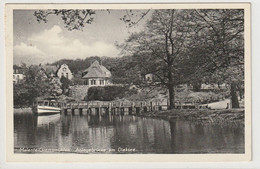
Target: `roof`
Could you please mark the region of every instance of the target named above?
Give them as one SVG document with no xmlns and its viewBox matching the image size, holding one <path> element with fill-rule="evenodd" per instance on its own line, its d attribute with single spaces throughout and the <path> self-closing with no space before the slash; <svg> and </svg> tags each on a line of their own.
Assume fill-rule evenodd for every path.
<svg viewBox="0 0 260 169">
<path fill-rule="evenodd" d="M 49 65 L 42 65 L 41 68 L 44 69 L 47 74 L 55 73 L 54 74 L 57 72 L 58 68 L 57 66 Z"/>
<path fill-rule="evenodd" d="M 109 70 L 107 69 L 102 65 L 101 66 L 97 60 L 93 62 L 90 67 L 83 71 L 83 73 L 87 73 L 81 78 L 94 78 L 101 77 L 103 78 L 110 77 L 110 75 L 111 75 Z"/>
</svg>

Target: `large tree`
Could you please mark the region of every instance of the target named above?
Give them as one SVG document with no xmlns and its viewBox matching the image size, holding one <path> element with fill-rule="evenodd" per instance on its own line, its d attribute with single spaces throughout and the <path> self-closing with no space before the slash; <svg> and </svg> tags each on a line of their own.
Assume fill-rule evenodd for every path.
<svg viewBox="0 0 260 169">
<path fill-rule="evenodd" d="M 183 61 L 189 57 L 185 54 L 190 42 L 190 35 L 191 27 L 193 23 L 190 19 L 190 11 L 184 10 L 172 10 L 157 10 L 153 12 L 151 19 L 147 23 L 145 28 L 142 32 L 133 34 L 127 39 L 125 44 L 122 45 L 125 51 L 129 52 L 136 59 L 136 63 L 139 64 L 141 69 L 144 74 L 152 73 L 160 81 L 162 85 L 166 86 L 169 92 L 169 109 L 174 109 L 174 90 L 175 86 L 182 83 L 183 79 Z"/>
<path fill-rule="evenodd" d="M 207 77 L 215 80 L 215 82 L 221 83 L 226 83 L 230 85 L 230 92 L 232 104 L 233 109 L 239 107 L 236 91 L 243 86 L 244 76 L 244 11 L 240 9 L 202 9 L 200 10 L 193 10 L 193 21 L 196 23 L 193 29 L 195 33 L 193 37 L 193 42 L 189 49 L 189 54 L 193 56 L 191 60 L 192 66 L 190 72 L 195 72 L 187 79 L 194 80 L 201 79 Z"/>
</svg>

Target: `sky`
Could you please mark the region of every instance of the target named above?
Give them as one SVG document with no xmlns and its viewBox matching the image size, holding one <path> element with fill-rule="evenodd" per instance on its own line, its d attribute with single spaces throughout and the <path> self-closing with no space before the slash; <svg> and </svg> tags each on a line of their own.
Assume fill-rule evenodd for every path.
<svg viewBox="0 0 260 169">
<path fill-rule="evenodd" d="M 114 10 L 109 12 L 105 11 L 97 11 L 94 20 L 93 24 L 88 24 L 84 27 L 83 31 L 79 30 L 70 31 L 65 28 L 63 22 L 59 16 L 49 15 L 47 23 L 37 21 L 35 16 L 33 16 L 34 10 L 15 10 L 13 15 L 14 35 L 14 64 L 26 63 L 27 65 L 34 64 L 40 64 L 52 63 L 61 59 L 84 59 L 91 56 L 101 56 L 116 57 L 120 56 L 120 50 L 116 48 L 115 43 L 122 43 L 131 33 L 139 31 L 143 29 L 146 22 L 151 17 L 151 12 L 134 27 L 128 28 L 126 24 L 119 19 L 125 14 L 125 10 Z"/>
</svg>

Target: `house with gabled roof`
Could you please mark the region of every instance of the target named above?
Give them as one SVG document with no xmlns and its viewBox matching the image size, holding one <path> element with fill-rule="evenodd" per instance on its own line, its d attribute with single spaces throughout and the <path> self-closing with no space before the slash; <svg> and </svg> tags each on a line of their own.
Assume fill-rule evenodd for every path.
<svg viewBox="0 0 260 169">
<path fill-rule="evenodd" d="M 60 78 L 65 77 L 70 80 L 73 78 L 73 75 L 71 71 L 68 66 L 69 65 L 63 64 L 59 66 L 57 65 L 58 66 L 50 65 L 40 65 L 41 69 L 47 76 L 47 77 L 52 78 L 57 78 L 62 79 Z"/>
<path fill-rule="evenodd" d="M 85 85 L 94 86 L 103 86 L 111 84 L 111 80 L 110 82 L 111 76 L 111 72 L 106 68 L 102 65 L 97 61 L 97 60 L 93 62 L 90 67 L 83 71 L 82 75 L 82 79 L 84 79 L 84 83 Z"/>
</svg>

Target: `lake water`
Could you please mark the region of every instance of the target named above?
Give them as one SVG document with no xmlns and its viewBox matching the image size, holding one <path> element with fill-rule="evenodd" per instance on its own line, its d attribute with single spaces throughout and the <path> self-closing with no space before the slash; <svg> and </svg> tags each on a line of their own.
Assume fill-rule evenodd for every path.
<svg viewBox="0 0 260 169">
<path fill-rule="evenodd" d="M 63 115 L 35 116 L 31 114 L 16 114 L 14 117 L 14 147 L 15 153 L 171 153 L 175 154 L 202 153 L 244 153 L 244 127 L 238 126 L 229 127 L 225 126 L 196 124 L 193 122 L 177 120 L 173 122 L 157 119 L 147 118 L 127 115 L 123 116 L 107 116 L 73 115 Z"/>
</svg>

